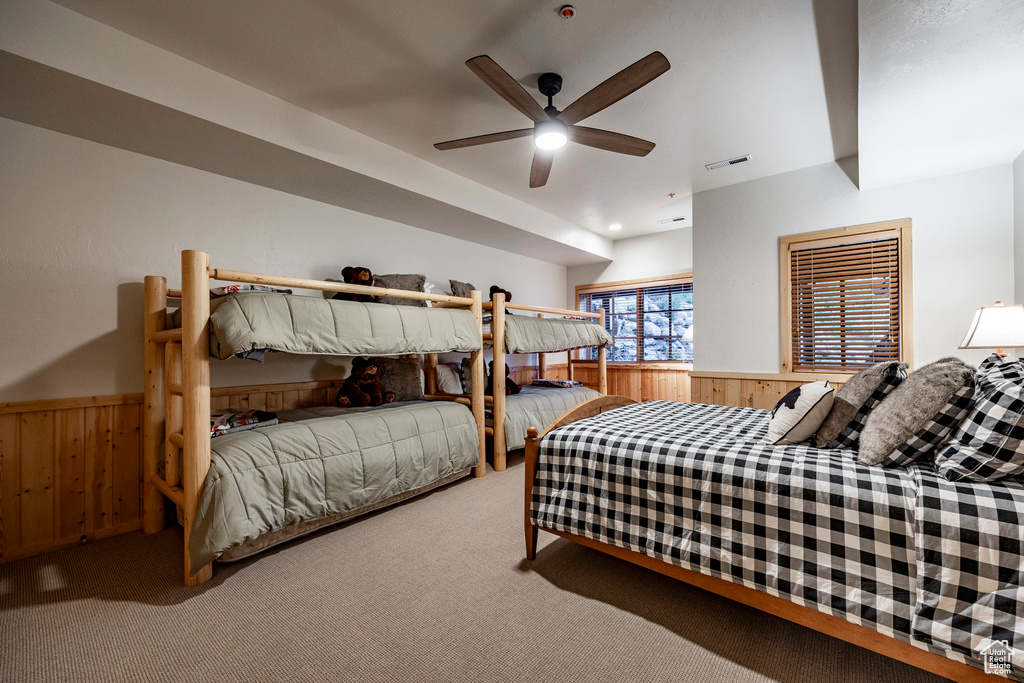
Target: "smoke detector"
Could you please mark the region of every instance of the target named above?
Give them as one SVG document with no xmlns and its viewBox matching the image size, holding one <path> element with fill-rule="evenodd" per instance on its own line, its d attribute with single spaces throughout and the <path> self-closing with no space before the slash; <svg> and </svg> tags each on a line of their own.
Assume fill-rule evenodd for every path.
<svg viewBox="0 0 1024 683">
<path fill-rule="evenodd" d="M 571 19 L 575 16 L 576 12 L 576 8 L 571 5 L 564 5 L 559 9 L 559 13 L 562 18 L 567 19 Z"/>
<path fill-rule="evenodd" d="M 751 159 L 751 155 L 747 154 L 745 155 L 705 165 L 706 169 L 710 171 L 729 166 L 745 162 Z"/>
</svg>

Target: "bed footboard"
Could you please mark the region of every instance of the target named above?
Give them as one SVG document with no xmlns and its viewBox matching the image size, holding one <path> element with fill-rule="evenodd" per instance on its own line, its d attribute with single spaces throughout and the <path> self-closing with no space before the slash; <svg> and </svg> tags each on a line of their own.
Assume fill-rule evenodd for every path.
<svg viewBox="0 0 1024 683">
<path fill-rule="evenodd" d="M 532 490 L 534 485 L 540 440 L 550 431 L 579 420 L 595 416 L 607 411 L 637 403 L 638 401 L 629 397 L 614 396 L 600 396 L 575 406 L 557 419 L 541 432 L 535 427 L 528 428 L 525 450 L 525 489 L 524 512 L 526 551 L 527 559 L 534 560 L 539 529 L 531 523 Z"/>
</svg>

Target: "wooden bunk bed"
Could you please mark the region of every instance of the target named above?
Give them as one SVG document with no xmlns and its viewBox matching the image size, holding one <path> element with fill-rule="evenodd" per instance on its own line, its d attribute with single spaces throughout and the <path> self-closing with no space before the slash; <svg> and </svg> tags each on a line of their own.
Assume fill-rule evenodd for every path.
<svg viewBox="0 0 1024 683">
<path fill-rule="evenodd" d="M 191 572 L 190 541 L 199 501 L 211 466 L 210 399 L 211 317 L 210 280 L 379 296 L 392 296 L 433 302 L 433 307 L 469 309 L 476 322 L 476 333 L 482 335 L 482 299 L 479 291 L 473 291 L 471 298 L 353 285 L 349 284 L 211 268 L 207 252 L 188 250 L 182 252 L 181 290 L 168 289 L 165 277 L 148 275 L 145 279 L 144 329 L 145 345 L 145 380 L 143 414 L 143 530 L 153 534 L 165 528 L 165 496 L 182 510 L 184 533 L 184 584 L 198 585 L 212 578 L 212 561 Z M 477 478 L 485 475 L 484 361 L 482 343 L 471 355 L 474 391 L 467 397 L 424 396 L 429 400 L 455 400 L 471 407 L 480 449 L 473 473 Z M 180 327 L 167 330 L 167 298 L 181 298 Z M 163 474 L 159 473 L 163 451 Z"/>
<path fill-rule="evenodd" d="M 961 561 L 983 565 L 979 573 L 989 572 L 1000 554 L 976 539 L 980 517 L 967 513 L 956 517 L 969 533 L 954 550 L 935 544 L 934 533 L 953 543 L 961 529 L 945 528 L 937 497 L 954 506 L 964 494 L 969 507 L 973 499 L 969 492 L 925 469 L 903 473 L 857 470 L 862 487 L 867 477 L 876 480 L 871 490 L 845 492 L 836 517 L 828 519 L 814 496 L 814 477 L 800 481 L 799 474 L 758 487 L 753 467 L 744 471 L 746 486 L 739 486 L 742 459 L 763 457 L 763 430 L 767 430 L 767 411 L 662 401 L 641 404 L 626 396 L 603 396 L 574 407 L 542 431 L 530 427 L 525 452 L 524 530 L 527 560 L 535 560 L 539 530 L 547 532 L 941 676 L 962 682 L 993 683 L 1007 678 L 984 672 L 977 648 L 965 647 L 964 642 L 984 641 L 986 633 L 1020 639 L 1020 623 L 1002 611 L 998 627 L 971 613 L 972 605 L 958 605 L 963 611 L 933 613 L 931 603 L 915 613 L 915 602 L 925 600 L 913 577 L 914 551 L 920 553 L 918 571 L 926 571 L 939 553 L 948 553 L 954 565 Z M 719 538 L 715 517 L 728 534 L 730 499 L 740 515 L 739 498 L 781 508 L 779 518 L 803 515 L 801 500 L 816 506 L 826 540 L 848 508 L 857 509 L 857 496 L 868 495 L 867 509 L 880 516 L 879 528 L 887 528 L 888 519 L 879 502 L 879 492 L 889 487 L 889 503 L 912 511 L 904 517 L 914 530 L 913 503 L 904 501 L 904 493 L 915 492 L 922 481 L 933 501 L 916 510 L 927 516 L 911 534 L 905 603 L 880 579 L 877 604 L 864 586 L 875 584 L 874 565 L 864 565 L 865 577 L 850 571 L 850 590 L 826 581 L 809 595 L 774 584 L 762 586 L 759 569 L 736 574 L 743 561 L 724 555 L 711 558 L 685 546 L 754 549 L 757 539 Z M 998 547 L 1000 533 L 1014 540 L 1021 535 L 1017 520 L 1024 518 L 1024 495 L 1016 495 L 1020 485 L 1012 483 L 989 502 L 999 506 L 1000 532 L 985 528 Z M 709 471 L 729 457 L 714 446 L 716 437 L 671 443 L 673 431 L 686 422 L 697 430 L 730 431 L 731 435 L 718 440 L 741 458 L 726 463 L 724 480 Z M 787 457 L 842 468 L 847 476 L 862 465 L 836 450 L 800 446 Z M 667 514 L 684 517 L 689 513 L 668 500 L 674 475 L 682 474 L 675 500 L 688 499 L 695 512 L 693 536 L 683 541 Z M 767 576 L 791 570 L 801 572 L 806 561 L 815 567 L 814 557 L 801 559 L 779 554 L 785 563 L 774 565 L 769 552 Z M 959 640 L 912 637 L 908 630 L 913 618 L 914 634 L 944 634 L 951 616 L 961 629 Z M 667 526 L 653 534 L 646 520 L 657 518 Z M 903 627 L 881 617 L 899 611 Z M 774 468 L 760 468 L 781 477 L 777 450 Z M 821 541 L 807 552 L 828 554 Z M 837 557 L 856 556 L 853 550 L 840 549 Z M 816 571 L 829 578 L 827 560 Z M 925 585 L 947 582 L 928 575 Z M 616 527 L 625 514 L 629 529 Z M 642 444 L 656 443 L 657 456 Z M 940 627 L 932 631 L 928 621 L 934 618 Z M 631 492 L 625 501 L 614 490 Z M 800 490 L 781 500 L 784 490 Z M 607 491 L 601 489 L 603 481 L 614 482 Z M 980 485 L 1000 488 L 1002 481 Z M 601 508 L 616 511 L 607 518 Z M 1015 668 L 1012 680 L 1023 680 Z M 788 575 L 790 587 L 800 584 Z M 644 479 L 646 471 L 661 473 Z M 747 527 L 758 529 L 744 516 Z M 645 458 L 653 462 L 636 467 Z M 958 584 L 947 585 L 956 594 Z M 802 532 L 813 539 L 814 530 Z"/>
<path fill-rule="evenodd" d="M 547 315 L 560 317 L 589 318 L 594 320 L 602 330 L 605 326 L 605 312 L 603 308 L 592 312 L 542 307 L 506 302 L 504 293 L 496 293 L 491 302 L 483 302 L 483 309 L 492 311 L 491 334 L 484 334 L 484 341 L 492 343 L 494 365 L 493 380 L 492 435 L 492 457 L 495 471 L 506 470 L 507 438 L 505 427 L 507 410 L 506 379 L 503 371 L 508 353 L 506 349 L 506 311 L 510 309 L 536 314 L 539 319 Z M 607 347 L 602 345 L 598 347 L 598 378 L 597 393 L 607 395 Z M 520 353 L 537 353 L 538 378 L 544 378 L 546 374 L 546 356 L 544 351 L 525 350 Z M 573 380 L 573 367 L 570 359 L 568 366 L 568 379 Z M 572 349 L 566 348 L 556 351 L 568 351 Z"/>
</svg>

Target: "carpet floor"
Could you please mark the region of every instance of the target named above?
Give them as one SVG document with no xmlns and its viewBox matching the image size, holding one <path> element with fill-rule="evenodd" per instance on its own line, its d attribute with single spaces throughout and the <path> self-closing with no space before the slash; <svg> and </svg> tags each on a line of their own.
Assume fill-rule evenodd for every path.
<svg viewBox="0 0 1024 683">
<path fill-rule="evenodd" d="M 461 481 L 398 506 L 230 565 L 215 565 L 213 581 L 191 589 L 181 585 L 181 530 L 173 527 L 151 537 L 137 532 L 0 566 L 0 682 L 363 681 L 730 682 L 934 683 L 941 678 L 542 532 L 537 560 L 524 561 L 522 522 L 523 463 L 520 456 L 506 472 Z"/>
</svg>

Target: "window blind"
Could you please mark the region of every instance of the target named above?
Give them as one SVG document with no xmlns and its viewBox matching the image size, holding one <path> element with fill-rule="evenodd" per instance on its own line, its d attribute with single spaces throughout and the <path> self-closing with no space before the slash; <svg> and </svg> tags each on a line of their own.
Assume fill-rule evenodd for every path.
<svg viewBox="0 0 1024 683">
<path fill-rule="evenodd" d="M 856 371 L 881 361 L 898 359 L 900 350 L 899 241 L 897 237 L 846 243 L 831 243 L 821 246 L 795 249 L 791 251 L 792 339 L 793 370 L 798 371 Z"/>
</svg>

